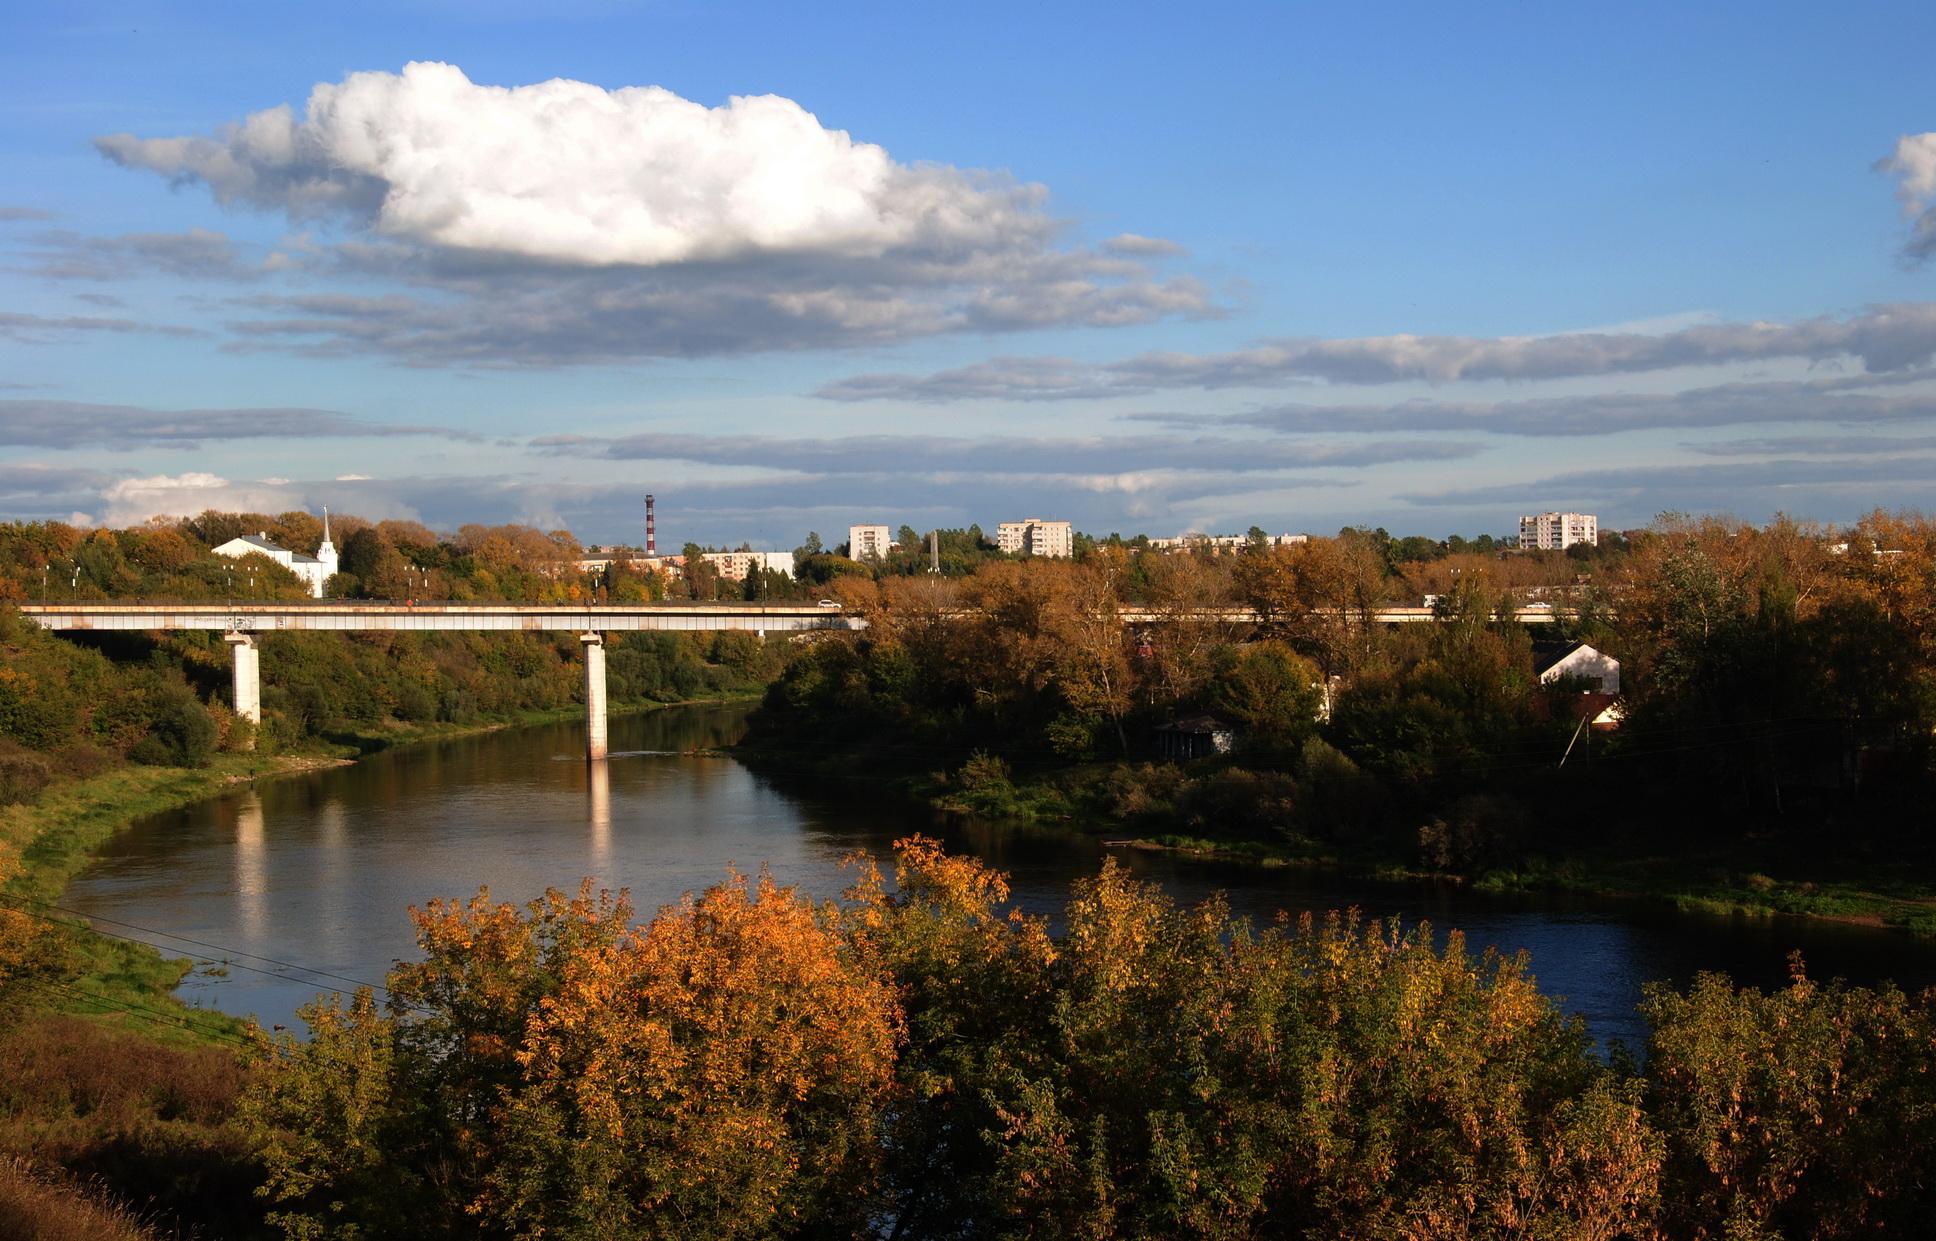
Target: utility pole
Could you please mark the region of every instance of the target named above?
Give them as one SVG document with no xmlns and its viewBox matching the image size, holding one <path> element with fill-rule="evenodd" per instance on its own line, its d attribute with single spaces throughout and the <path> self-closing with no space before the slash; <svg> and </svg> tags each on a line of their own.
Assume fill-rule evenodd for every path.
<svg viewBox="0 0 1936 1241">
<path fill-rule="evenodd" d="M 931 554 L 931 573 L 939 574 L 938 529 L 931 530 L 929 538 Z"/>
</svg>

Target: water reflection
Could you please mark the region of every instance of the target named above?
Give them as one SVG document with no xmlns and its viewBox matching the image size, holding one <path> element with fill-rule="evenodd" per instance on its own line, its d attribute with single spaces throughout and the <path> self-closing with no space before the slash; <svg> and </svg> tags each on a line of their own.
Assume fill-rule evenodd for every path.
<svg viewBox="0 0 1936 1241">
<path fill-rule="evenodd" d="M 84 911 L 357 979 L 380 981 L 392 961 L 416 954 L 406 909 L 435 896 L 467 897 L 487 883 L 497 899 L 522 901 L 552 886 L 574 891 L 581 880 L 630 889 L 642 914 L 722 879 L 730 864 L 749 874 L 763 867 L 815 898 L 835 897 L 851 880 L 842 860 L 857 850 L 885 860 L 895 838 L 923 830 L 1010 873 L 1015 901 L 1032 912 L 1059 911 L 1074 880 L 1094 873 L 1105 853 L 1093 839 L 1059 829 L 960 823 L 881 798 L 866 786 L 832 787 L 786 772 L 756 772 L 714 751 L 740 735 L 743 708 L 697 708 L 613 719 L 610 760 L 587 765 L 581 730 L 567 723 L 495 733 L 379 755 L 361 764 L 265 784 L 227 799 L 148 819 L 117 837 L 69 892 L 68 903 Z M 1781 985 L 1788 951 L 1801 947 L 1814 973 L 1866 982 L 1889 976 L 1912 988 L 1936 982 L 1936 945 L 1860 928 L 1783 921 L 1688 917 L 1664 908 L 1481 898 L 1451 886 L 1372 886 L 1294 871 L 1267 870 L 1134 851 L 1118 854 L 1124 866 L 1188 903 L 1224 891 L 1234 912 L 1266 925 L 1280 914 L 1357 906 L 1367 914 L 1464 930 L 1472 949 L 1529 950 L 1533 975 L 1601 1036 L 1638 1037 L 1633 1007 L 1647 979 L 1684 982 L 1698 969 L 1721 969 L 1757 986 Z M 196 980 L 197 996 L 226 1009 L 289 1024 L 296 1005 L 342 982 L 296 973 L 281 977 L 236 970 L 224 977 Z"/>
<path fill-rule="evenodd" d="M 268 854 L 265 833 L 265 811 L 260 795 L 252 790 L 239 798 L 234 814 L 235 838 L 234 857 L 235 899 L 246 947 L 255 948 L 267 939 L 269 928 Z"/>
<path fill-rule="evenodd" d="M 589 816 L 594 869 L 600 874 L 609 874 L 611 867 L 611 829 L 612 825 L 610 760 L 587 762 Z"/>
</svg>

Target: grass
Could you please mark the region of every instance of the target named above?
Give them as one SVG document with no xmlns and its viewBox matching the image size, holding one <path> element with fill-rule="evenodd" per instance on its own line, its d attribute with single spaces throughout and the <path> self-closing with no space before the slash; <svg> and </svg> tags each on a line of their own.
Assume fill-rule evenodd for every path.
<svg viewBox="0 0 1936 1241">
<path fill-rule="evenodd" d="M 160 1235 L 148 1227 L 139 1216 L 117 1204 L 104 1193 L 78 1183 L 63 1173 L 42 1169 L 21 1158 L 0 1160 L 0 1235 L 22 1241 L 155 1241 Z"/>
</svg>

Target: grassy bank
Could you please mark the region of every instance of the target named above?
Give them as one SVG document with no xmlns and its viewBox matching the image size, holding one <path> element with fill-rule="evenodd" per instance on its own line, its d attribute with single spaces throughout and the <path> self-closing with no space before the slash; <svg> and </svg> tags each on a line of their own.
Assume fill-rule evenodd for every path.
<svg viewBox="0 0 1936 1241">
<path fill-rule="evenodd" d="M 192 963 L 168 958 L 149 946 L 90 931 L 58 909 L 62 892 L 99 846 L 133 820 L 203 801 L 243 782 L 331 765 L 343 760 L 311 755 L 219 755 L 205 768 L 189 769 L 131 765 L 49 787 L 34 804 L 0 807 L 0 845 L 18 859 L 18 870 L 0 893 L 10 904 L 51 924 L 43 948 L 47 965 L 34 992 L 36 1007 L 98 1017 L 173 1041 L 235 1038 L 243 1027 L 233 1018 L 182 1004 L 171 994 Z"/>
</svg>

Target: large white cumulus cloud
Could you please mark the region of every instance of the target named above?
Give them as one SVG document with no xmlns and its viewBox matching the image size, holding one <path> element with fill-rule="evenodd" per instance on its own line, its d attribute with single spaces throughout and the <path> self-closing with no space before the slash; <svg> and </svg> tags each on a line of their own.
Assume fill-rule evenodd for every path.
<svg viewBox="0 0 1936 1241">
<path fill-rule="evenodd" d="M 1216 312 L 1202 283 L 1186 275 L 1162 278 L 1151 269 L 1179 248 L 1149 237 L 1083 246 L 1048 212 L 1046 190 L 1002 173 L 898 162 L 880 147 L 827 127 L 794 101 L 773 96 L 739 97 L 712 108 L 653 86 L 615 89 L 566 80 L 511 87 L 477 85 L 453 65 L 413 62 L 400 73 L 364 72 L 314 87 L 301 113 L 286 106 L 257 111 L 211 136 L 97 138 L 98 149 L 115 162 L 207 188 L 219 202 L 328 225 L 274 265 L 276 283 L 227 326 L 237 347 L 319 355 L 376 354 L 413 366 L 522 367 L 885 344 L 936 333 L 1133 324 Z M 74 274 L 134 263 L 127 246 L 102 243 L 72 257 Z"/>
<path fill-rule="evenodd" d="M 736 97 L 713 109 L 658 87 L 607 88 L 563 79 L 510 88 L 475 84 L 456 66 L 418 61 L 398 72 L 362 72 L 315 86 L 300 119 L 287 105 L 258 111 L 214 137 L 102 137 L 97 146 L 119 163 L 206 185 L 222 202 L 285 210 L 297 218 L 347 214 L 385 238 L 570 264 L 654 266 L 777 253 L 877 256 L 896 250 L 980 249 L 1048 231 L 1040 188 L 949 168 L 899 165 L 880 147 L 827 128 L 796 102 L 773 95 Z"/>
<path fill-rule="evenodd" d="M 1914 259 L 1927 259 L 1936 253 L 1936 131 L 1900 136 L 1894 153 L 1880 161 L 1879 168 L 1897 175 L 1899 179 L 1897 192 L 1905 214 L 1912 222 L 1912 235 L 1905 245 L 1905 254 Z"/>
</svg>

